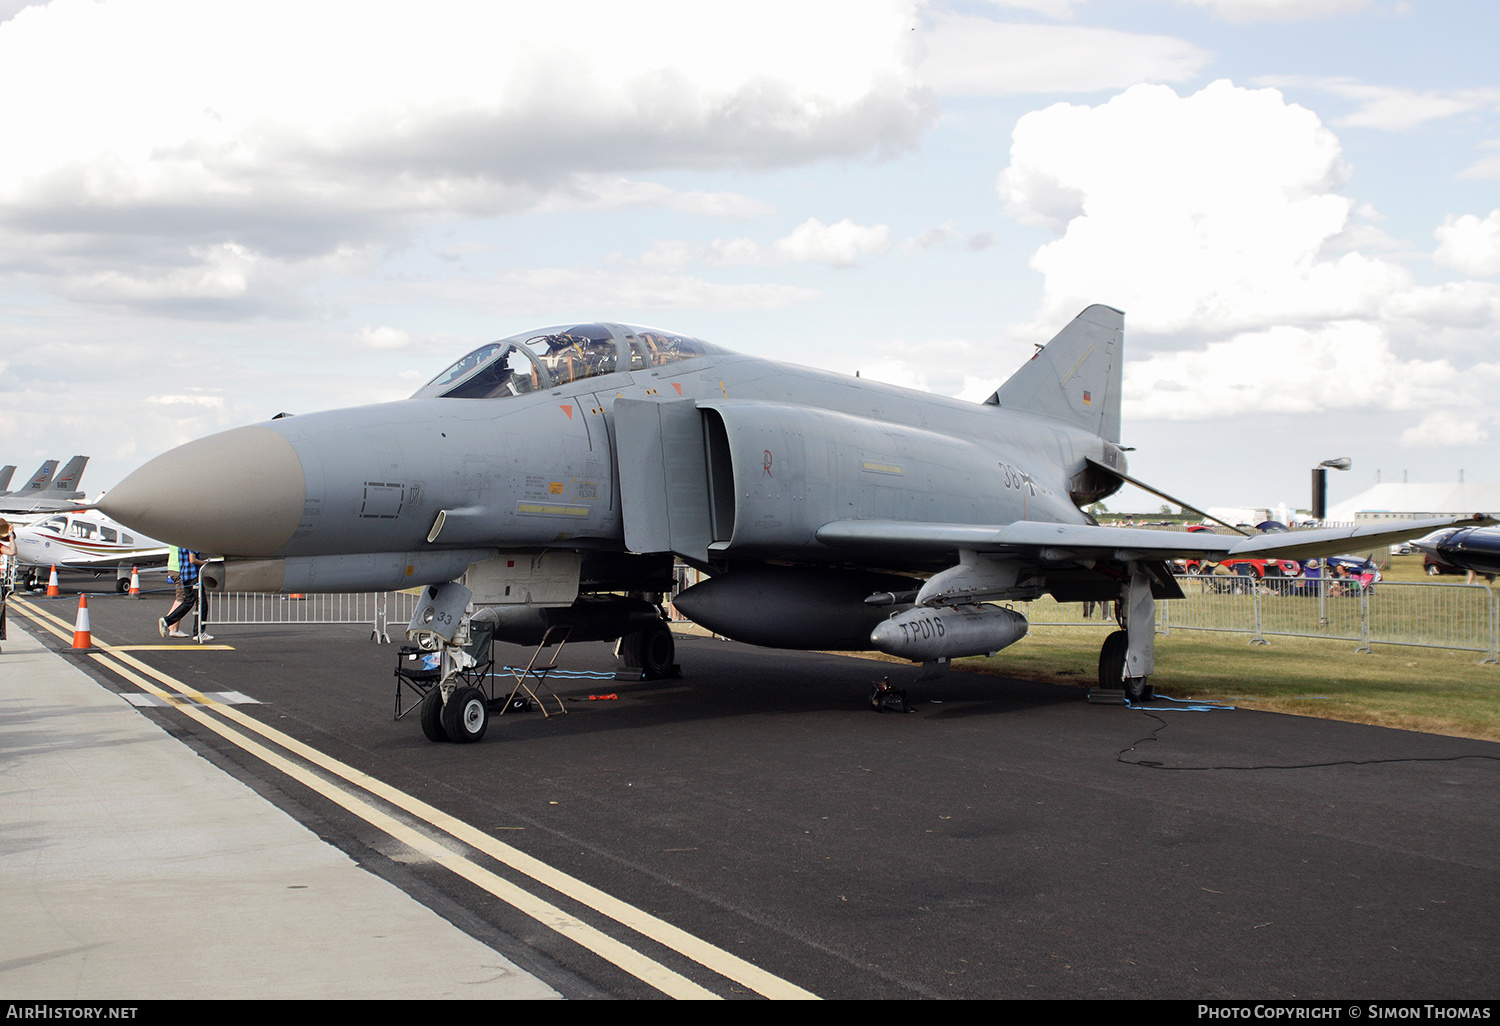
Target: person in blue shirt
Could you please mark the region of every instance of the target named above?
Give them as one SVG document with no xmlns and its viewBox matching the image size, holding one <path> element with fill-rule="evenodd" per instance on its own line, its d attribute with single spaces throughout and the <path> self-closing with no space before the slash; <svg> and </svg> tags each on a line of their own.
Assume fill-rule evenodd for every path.
<svg viewBox="0 0 1500 1026">
<path fill-rule="evenodd" d="M 178 553 L 180 567 L 179 582 L 182 588 L 182 597 L 168 614 L 158 621 L 159 634 L 163 637 L 188 638 L 193 636 L 178 630 L 177 625 L 196 605 L 198 589 L 199 568 L 209 561 L 201 552 L 179 548 Z M 210 635 L 200 635 L 199 641 L 210 640 Z"/>
</svg>

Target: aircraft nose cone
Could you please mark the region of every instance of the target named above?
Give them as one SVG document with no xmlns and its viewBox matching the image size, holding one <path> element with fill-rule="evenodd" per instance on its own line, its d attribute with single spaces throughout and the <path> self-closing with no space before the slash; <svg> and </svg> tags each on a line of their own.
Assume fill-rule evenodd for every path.
<svg viewBox="0 0 1500 1026">
<path fill-rule="evenodd" d="M 157 540 L 217 555 L 272 556 L 290 540 L 301 518 L 305 502 L 305 475 L 301 460 L 286 437 L 266 426 L 236 428 L 182 445 L 146 463 L 105 494 L 98 506 L 105 514 Z"/>
<path fill-rule="evenodd" d="M 1446 542 L 1453 532 L 1448 530 L 1444 530 L 1431 533 L 1421 538 L 1411 541 L 1412 546 L 1422 552 L 1435 558 L 1439 557 L 1438 548 L 1439 544 Z"/>
</svg>

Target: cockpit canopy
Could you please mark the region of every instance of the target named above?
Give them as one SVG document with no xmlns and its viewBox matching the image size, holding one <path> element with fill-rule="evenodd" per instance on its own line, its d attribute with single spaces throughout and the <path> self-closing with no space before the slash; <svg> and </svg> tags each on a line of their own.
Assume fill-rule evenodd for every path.
<svg viewBox="0 0 1500 1026">
<path fill-rule="evenodd" d="M 528 331 L 480 347 L 460 359 L 418 390 L 411 398 L 499 398 L 552 388 L 576 380 L 627 370 L 640 370 L 707 355 L 723 355 L 729 351 L 694 338 L 649 328 L 617 324 L 591 323 L 557 326 Z"/>
</svg>

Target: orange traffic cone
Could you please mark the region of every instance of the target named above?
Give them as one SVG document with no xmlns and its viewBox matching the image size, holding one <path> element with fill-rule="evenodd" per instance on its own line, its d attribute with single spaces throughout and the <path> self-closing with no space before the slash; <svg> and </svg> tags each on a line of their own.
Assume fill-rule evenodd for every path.
<svg viewBox="0 0 1500 1026">
<path fill-rule="evenodd" d="M 80 598 L 72 645 L 73 649 L 86 649 L 91 648 L 91 638 L 90 625 L 86 594 L 80 594 Z"/>
<path fill-rule="evenodd" d="M 60 593 L 59 584 L 56 567 L 52 565 L 46 593 L 47 597 L 57 597 Z"/>
<path fill-rule="evenodd" d="M 137 568 L 133 567 L 132 568 L 128 593 L 130 596 L 139 597 L 141 593 L 138 572 Z"/>
</svg>

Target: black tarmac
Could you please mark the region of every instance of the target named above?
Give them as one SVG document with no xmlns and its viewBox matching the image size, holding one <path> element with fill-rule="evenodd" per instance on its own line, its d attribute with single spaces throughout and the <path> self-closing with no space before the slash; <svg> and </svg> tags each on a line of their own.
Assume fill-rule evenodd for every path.
<svg viewBox="0 0 1500 1026">
<path fill-rule="evenodd" d="M 274 627 L 212 625 L 215 648 L 140 649 L 133 656 L 205 692 L 240 692 L 259 703 L 235 707 L 593 886 L 823 998 L 1158 998 L 1204 1000 L 1487 1000 L 1500 991 L 1500 745 L 1293 716 L 1158 703 L 1143 709 L 1088 704 L 1085 690 L 957 673 L 920 684 L 906 667 L 832 655 L 772 651 L 698 636 L 677 637 L 682 679 L 652 682 L 554 678 L 567 715 L 505 714 L 478 745 L 427 742 L 413 714 L 393 720 L 395 646 L 375 644 L 362 626 Z M 375 872 L 569 996 L 655 997 L 652 987 L 451 873 L 417 859 L 339 807 L 166 707 L 141 710 Z M 171 596 L 90 598 L 92 636 L 106 644 L 160 644 L 155 627 Z M 650 955 L 723 996 L 753 996 L 675 952 L 651 947 Z M 888 673 L 912 695 L 910 714 L 872 712 L 869 688 Z M 613 670 L 610 646 L 580 643 L 563 651 L 565 671 Z M 133 686 L 81 656 L 64 653 L 109 690 L 129 693 Z M 36 603 L 71 623 L 78 600 L 70 594 Z M 497 645 L 497 659 L 525 664 L 529 651 Z"/>
</svg>

